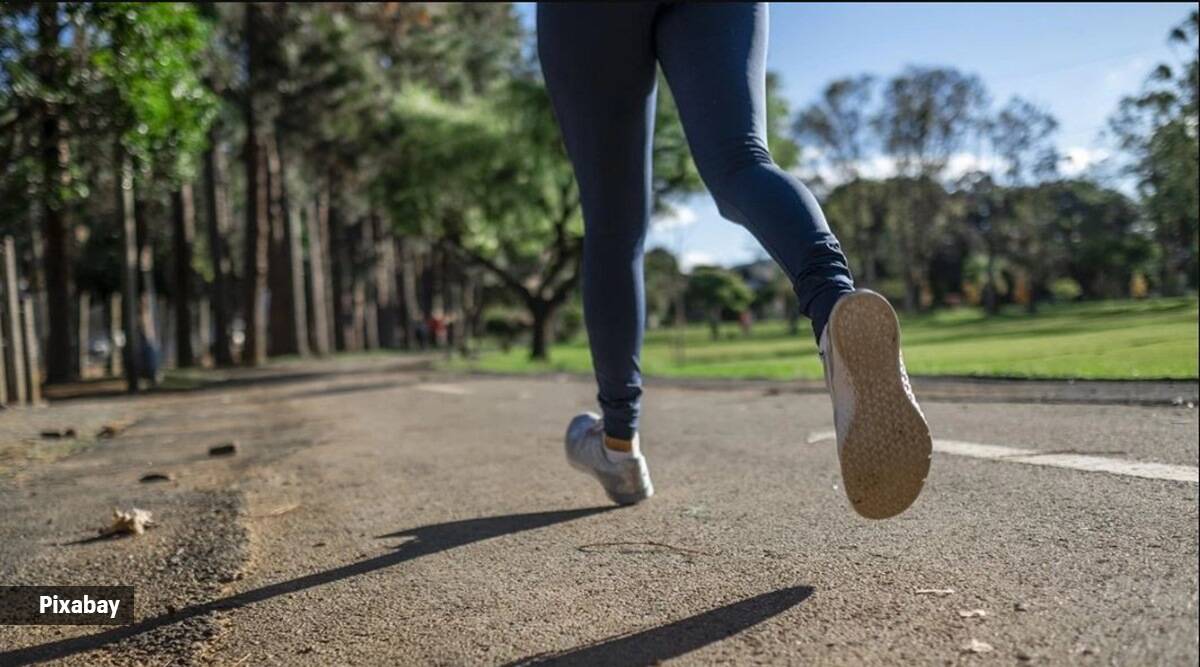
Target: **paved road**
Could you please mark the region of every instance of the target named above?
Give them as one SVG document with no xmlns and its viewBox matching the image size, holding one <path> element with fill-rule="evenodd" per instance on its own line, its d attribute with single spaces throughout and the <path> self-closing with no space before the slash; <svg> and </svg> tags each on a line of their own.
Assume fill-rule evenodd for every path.
<svg viewBox="0 0 1200 667">
<path fill-rule="evenodd" d="M 1195 664 L 1197 659 L 1197 483 L 1107 473 L 1033 464 L 1024 457 L 981 458 L 937 452 L 925 495 L 900 519 L 873 523 L 853 515 L 840 489 L 826 398 L 743 387 L 726 390 L 656 387 L 647 400 L 643 439 L 659 495 L 639 507 L 613 509 L 595 484 L 564 465 L 559 437 L 570 415 L 589 404 L 593 388 L 578 381 L 444 376 L 373 361 L 329 375 L 302 373 L 208 391 L 113 403 L 139 420 L 114 440 L 0 483 L 0 564 L 5 583 L 136 583 L 140 623 L 122 628 L 0 628 L 0 664 L 59 659 L 70 663 L 329 664 L 646 664 L 675 659 L 684 664 L 735 663 L 867 664 L 989 662 L 1048 664 Z M 1184 472 L 1197 468 L 1198 416 L 1194 407 L 978 403 L 944 400 L 925 405 L 938 440 L 1002 446 L 1122 462 L 1154 462 Z M 162 526 L 138 538 L 70 544 L 102 522 L 107 506 L 134 503 L 156 512 Z M 235 458 L 210 459 L 206 446 L 234 437 L 242 447 Z M 153 486 L 136 480 L 148 470 L 169 470 L 177 480 Z"/>
</svg>

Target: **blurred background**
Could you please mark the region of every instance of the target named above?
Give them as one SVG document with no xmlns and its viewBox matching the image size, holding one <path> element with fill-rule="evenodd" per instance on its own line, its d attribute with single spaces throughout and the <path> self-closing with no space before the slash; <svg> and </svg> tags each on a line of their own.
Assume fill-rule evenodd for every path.
<svg viewBox="0 0 1200 667">
<path fill-rule="evenodd" d="M 4 344 L 2 402 L 37 401 L 42 383 L 119 382 L 132 391 L 189 368 L 258 365 L 282 357 L 438 349 L 450 367 L 514 372 L 590 369 L 578 292 L 582 227 L 578 195 L 536 64 L 531 5 L 502 3 L 133 4 L 4 2 L 0 9 L 0 337 Z M 1012 377 L 1189 378 L 1197 377 L 1197 15 L 1194 3 L 1094 5 L 781 5 L 772 8 L 769 140 L 775 159 L 813 188 L 847 251 L 858 282 L 890 296 L 906 320 L 906 358 L 913 373 Z M 819 359 L 786 280 L 741 228 L 718 218 L 693 165 L 666 85 L 660 87 L 655 144 L 655 216 L 646 258 L 648 332 L 644 371 L 664 376 L 754 378 L 820 377 Z"/>
</svg>

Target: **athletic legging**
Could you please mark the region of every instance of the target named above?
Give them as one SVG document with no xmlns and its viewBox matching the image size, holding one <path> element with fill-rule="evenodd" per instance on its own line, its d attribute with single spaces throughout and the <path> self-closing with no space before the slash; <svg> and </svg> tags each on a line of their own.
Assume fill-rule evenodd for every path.
<svg viewBox="0 0 1200 667">
<path fill-rule="evenodd" d="M 652 205 L 651 155 L 656 89 L 656 64 L 660 64 L 674 96 L 695 163 L 722 216 L 747 228 L 791 279 L 802 312 L 810 318 L 818 338 L 837 299 L 854 288 L 847 262 L 814 197 L 798 180 L 774 164 L 766 143 L 765 59 L 769 10 L 765 4 L 647 3 L 538 3 L 538 56 L 578 182 L 585 225 L 582 278 L 585 319 L 607 435 L 628 440 L 636 433 L 642 386 L 639 360 L 644 324 L 643 247 Z"/>
</svg>

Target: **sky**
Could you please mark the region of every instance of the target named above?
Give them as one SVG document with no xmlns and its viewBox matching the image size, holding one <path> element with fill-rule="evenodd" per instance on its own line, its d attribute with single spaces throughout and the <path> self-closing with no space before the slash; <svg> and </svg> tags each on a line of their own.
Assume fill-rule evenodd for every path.
<svg viewBox="0 0 1200 667">
<path fill-rule="evenodd" d="M 1072 159 L 1062 167 L 1070 175 L 1096 165 L 1114 153 L 1101 132 L 1122 96 L 1137 92 L 1148 74 L 1160 62 L 1178 63 L 1185 55 L 1167 44 L 1167 33 L 1187 15 L 1195 3 L 1057 3 L 1031 4 L 971 3 L 894 4 L 837 3 L 771 3 L 768 68 L 778 73 L 793 112 L 816 100 L 828 81 L 867 72 L 885 80 L 909 65 L 949 66 L 980 76 L 997 106 L 1016 94 L 1051 112 L 1061 124 L 1054 139 L 1060 151 Z M 673 216 L 653 220 L 647 247 L 663 246 L 680 256 L 685 268 L 699 264 L 731 265 L 766 257 L 750 234 L 739 226 L 721 218 L 705 193 L 682 200 Z M 530 3 L 518 3 L 518 11 L 533 33 L 534 6 Z M 963 169 L 970 161 L 965 154 L 956 166 Z"/>
</svg>

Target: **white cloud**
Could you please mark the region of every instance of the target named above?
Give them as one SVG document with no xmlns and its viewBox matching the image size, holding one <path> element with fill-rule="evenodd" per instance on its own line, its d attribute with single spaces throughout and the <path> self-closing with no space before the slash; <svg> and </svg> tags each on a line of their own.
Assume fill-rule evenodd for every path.
<svg viewBox="0 0 1200 667">
<path fill-rule="evenodd" d="M 885 179 L 896 175 L 897 171 L 895 161 L 890 157 L 883 155 L 876 155 L 860 161 L 857 168 L 860 175 L 865 178 L 870 179 Z"/>
<path fill-rule="evenodd" d="M 1111 157 L 1111 152 L 1103 148 L 1089 148 L 1076 146 L 1064 149 L 1063 154 L 1065 158 L 1060 165 L 1060 169 L 1064 176 L 1073 177 L 1085 172 L 1091 167 L 1096 165 Z"/>
<path fill-rule="evenodd" d="M 700 251 L 687 251 L 682 254 L 679 261 L 681 270 L 685 272 L 690 272 L 694 267 L 702 265 L 711 265 L 716 264 L 716 260 L 711 254 Z"/>
<path fill-rule="evenodd" d="M 696 223 L 698 218 L 694 210 L 688 206 L 676 205 L 670 212 L 654 217 L 651 222 L 651 227 L 658 232 L 664 232 L 690 226 Z"/>
</svg>

